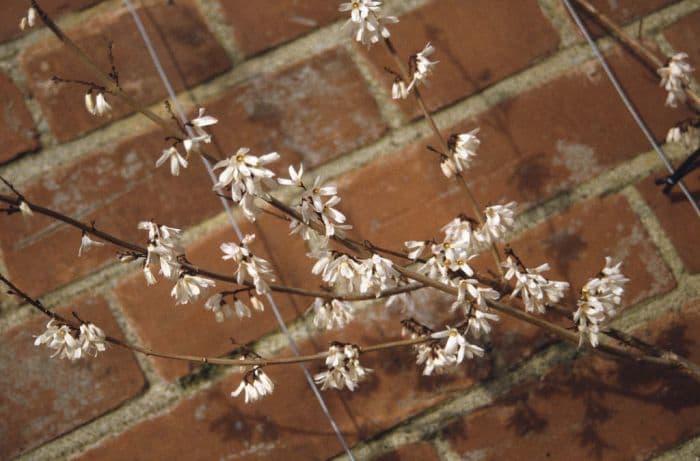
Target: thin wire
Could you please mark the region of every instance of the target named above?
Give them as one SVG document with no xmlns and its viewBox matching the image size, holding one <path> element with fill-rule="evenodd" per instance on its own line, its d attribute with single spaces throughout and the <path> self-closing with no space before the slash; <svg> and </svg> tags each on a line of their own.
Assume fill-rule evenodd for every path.
<svg viewBox="0 0 700 461">
<path fill-rule="evenodd" d="M 634 107 L 617 79 L 613 73 L 603 55 L 576 11 L 571 4 L 569 0 L 563 0 L 564 3 L 605 71 L 608 77 L 627 109 L 658 155 L 671 175 L 675 172 L 673 167 L 667 157 Z M 699 218 L 700 216 L 700 209 L 682 180 L 679 180 L 677 184 L 688 199 Z"/>
<path fill-rule="evenodd" d="M 148 34 L 138 14 L 134 8 L 130 0 L 123 0 L 134 20 L 147 48 L 151 58 L 175 108 L 178 115 L 190 137 L 194 134 L 191 128 L 187 123 L 187 118 L 155 50 Z M 346 440 L 329 409 L 305 364 L 300 364 L 306 379 L 343 448 L 350 460 L 356 461 Z M 300 352 L 287 327 L 272 296 L 266 292 L 267 299 L 281 329 L 285 335 L 294 354 L 299 357 Z M 223 206 L 230 222 L 239 240 L 243 240 L 243 235 L 237 223 L 229 204 L 224 198 L 220 197 Z M 208 159 L 201 157 L 211 179 L 213 183 L 218 182 Z"/>
</svg>

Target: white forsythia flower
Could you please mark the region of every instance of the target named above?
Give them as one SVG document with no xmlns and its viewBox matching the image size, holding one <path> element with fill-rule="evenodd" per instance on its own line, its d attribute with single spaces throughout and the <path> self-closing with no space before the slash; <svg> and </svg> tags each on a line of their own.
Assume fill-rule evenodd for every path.
<svg viewBox="0 0 700 461">
<path fill-rule="evenodd" d="M 254 221 L 257 209 L 254 204 L 255 196 L 265 194 L 263 184 L 272 187 L 277 183 L 270 179 L 275 176 L 273 172 L 263 166 L 280 159 L 279 153 L 274 152 L 258 157 L 248 154 L 249 148 L 242 147 L 231 157 L 223 160 L 214 165 L 214 170 L 223 169 L 219 174 L 217 183 L 213 186 L 214 190 L 221 192 L 226 188 L 230 187 L 232 200 L 240 206 L 245 215 L 250 221 Z"/>
<path fill-rule="evenodd" d="M 233 316 L 233 312 L 230 307 L 226 302 L 224 298 L 221 293 L 217 293 L 209 298 L 206 302 L 204 306 L 206 310 L 210 310 L 215 316 L 216 321 L 220 323 L 224 321 L 225 319 L 229 319 Z"/>
<path fill-rule="evenodd" d="M 105 115 L 110 112 L 112 108 L 106 100 L 103 92 L 99 91 L 97 95 L 93 101 L 92 90 L 85 94 L 85 104 L 86 108 L 90 114 L 97 116 L 101 116 Z"/>
<path fill-rule="evenodd" d="M 370 0 L 357 0 L 353 1 L 341 3 L 338 10 L 342 12 L 351 11 L 351 16 L 344 27 L 350 24 L 354 28 L 352 32 L 355 40 L 368 46 L 379 41 L 380 37 L 385 38 L 390 37 L 390 33 L 384 24 L 399 22 L 397 18 L 392 16 L 384 17 L 380 16 L 380 7 L 382 2 Z"/>
<path fill-rule="evenodd" d="M 158 159 L 155 164 L 156 167 L 159 167 L 168 160 L 170 160 L 170 171 L 173 176 L 178 176 L 180 171 L 180 167 L 187 168 L 188 162 L 179 152 L 174 145 L 168 148 L 163 150 L 162 155 Z"/>
<path fill-rule="evenodd" d="M 82 357 L 82 351 L 80 342 L 73 335 L 70 328 L 66 325 L 60 325 L 53 318 L 47 323 L 45 332 L 37 337 L 34 342 L 35 347 L 44 344 L 55 351 L 51 357 L 67 358 L 72 361 L 76 360 Z"/>
<path fill-rule="evenodd" d="M 477 239 L 483 242 L 489 243 L 501 240 L 506 234 L 512 230 L 514 222 L 515 209 L 517 205 L 516 202 L 510 202 L 504 205 L 496 205 L 485 208 L 486 221 L 483 226 L 475 235 Z"/>
<path fill-rule="evenodd" d="M 246 374 L 237 389 L 231 393 L 231 397 L 237 397 L 240 393 L 244 391 L 244 399 L 245 403 L 255 402 L 261 398 L 272 393 L 274 389 L 274 384 L 270 378 L 266 375 L 260 366 L 255 366 L 251 371 Z"/>
<path fill-rule="evenodd" d="M 268 283 L 274 281 L 274 275 L 271 264 L 263 258 L 254 255 L 249 249 L 248 245 L 253 242 L 255 238 L 255 234 L 248 234 L 243 239 L 240 246 L 233 243 L 225 243 L 221 244 L 220 248 L 223 253 L 222 260 L 233 260 L 237 265 L 235 273 L 237 279 L 237 283 L 242 284 L 247 280 L 252 280 L 258 294 L 263 294 L 269 292 L 269 287 Z"/>
<path fill-rule="evenodd" d="M 524 272 L 521 271 L 519 265 L 513 257 L 509 256 L 502 265 L 506 270 L 505 279 L 508 280 L 515 278 L 516 286 L 510 297 L 513 298 L 519 294 L 522 298 L 527 312 L 534 312 L 545 313 L 545 307 L 549 304 L 558 303 L 564 296 L 569 287 L 569 283 L 561 281 L 551 281 L 542 276 L 541 273 L 550 270 L 549 264 L 545 263 L 535 268 L 526 268 Z"/>
<path fill-rule="evenodd" d="M 211 135 L 204 130 L 205 127 L 213 126 L 214 124 L 218 123 L 218 119 L 212 116 L 205 115 L 205 109 L 199 107 L 198 116 L 192 120 L 188 122 L 188 125 L 194 128 L 198 138 L 202 139 L 202 141 L 207 143 L 211 142 Z"/>
<path fill-rule="evenodd" d="M 33 216 L 33 212 L 30 207 L 27 203 L 26 201 L 22 200 L 18 208 L 20 208 L 19 209 L 21 213 L 25 218 Z"/>
<path fill-rule="evenodd" d="M 151 270 L 151 265 L 160 264 L 160 273 L 167 278 L 173 280 L 179 275 L 180 265 L 178 261 L 179 256 L 183 254 L 184 250 L 180 242 L 180 230 L 172 227 L 157 224 L 151 221 L 143 221 L 138 224 L 138 228 L 148 232 L 148 238 L 147 257 L 144 263 L 144 275 L 149 286 L 155 282 L 155 278 Z"/>
<path fill-rule="evenodd" d="M 33 6 L 28 9 L 27 15 L 23 17 L 20 22 L 20 28 L 23 32 L 27 27 L 32 27 L 36 24 L 37 11 Z"/>
<path fill-rule="evenodd" d="M 430 43 L 427 43 L 423 50 L 417 53 L 414 58 L 415 68 L 411 82 L 406 90 L 409 92 L 420 83 L 425 81 L 429 77 L 438 61 L 431 61 L 428 57 L 434 53 L 435 49 Z"/>
<path fill-rule="evenodd" d="M 353 320 L 353 306 L 348 302 L 342 301 L 335 299 L 328 302 L 316 297 L 312 306 L 315 314 L 313 322 L 316 327 L 322 329 L 331 330 L 335 328 L 342 328 L 351 321 Z"/>
<path fill-rule="evenodd" d="M 103 246 L 104 244 L 103 242 L 95 241 L 91 239 L 89 235 L 84 231 L 81 238 L 81 242 L 78 253 L 78 256 L 81 257 L 83 253 L 88 251 L 91 247 L 96 246 Z"/>
<path fill-rule="evenodd" d="M 79 340 L 80 346 L 83 352 L 88 355 L 96 356 L 98 352 L 104 352 L 106 349 L 106 335 L 100 328 L 93 324 L 89 323 L 80 325 L 80 333 Z"/>
<path fill-rule="evenodd" d="M 392 99 L 407 99 L 409 92 L 406 84 L 401 77 L 397 76 L 394 81 L 392 85 Z"/>
<path fill-rule="evenodd" d="M 303 168 L 303 164 L 299 164 L 299 168 L 296 172 L 291 164 L 288 168 L 289 173 L 290 177 L 289 179 L 285 178 L 278 178 L 277 182 L 281 185 L 300 187 L 303 187 L 303 183 L 302 178 L 304 172 Z"/>
<path fill-rule="evenodd" d="M 427 247 L 427 241 L 406 241 L 404 244 L 407 249 L 409 250 L 407 256 L 409 259 L 416 260 L 421 257 L 421 256 Z"/>
<path fill-rule="evenodd" d="M 660 84 L 668 93 L 666 101 L 666 106 L 676 107 L 679 102 L 683 104 L 686 100 L 686 90 L 689 86 L 691 76 L 693 69 L 687 61 L 688 57 L 687 53 L 681 53 L 674 54 L 670 59 L 667 66 L 658 69 L 657 72 L 661 78 Z"/>
<path fill-rule="evenodd" d="M 480 141 L 476 135 L 479 131 L 479 127 L 469 132 L 451 136 L 448 142 L 448 147 L 449 147 L 454 159 L 454 163 L 458 171 L 463 171 L 468 168 L 472 160 L 476 155 L 476 151 L 480 145 Z"/>
<path fill-rule="evenodd" d="M 666 143 L 680 143 L 685 147 L 694 150 L 700 141 L 700 131 L 694 126 L 689 124 L 684 126 L 673 126 L 668 132 L 666 138 Z"/>
<path fill-rule="evenodd" d="M 359 382 L 363 381 L 372 370 L 363 367 L 359 362 L 359 349 L 356 345 L 349 344 L 333 343 L 329 349 L 329 354 L 325 361 L 326 369 L 314 376 L 315 382 L 321 385 L 322 391 L 329 388 L 340 389 L 347 387 L 350 391 L 354 391 Z"/>
<path fill-rule="evenodd" d="M 215 286 L 215 281 L 203 277 L 185 273 L 181 273 L 176 283 L 171 292 L 171 296 L 176 299 L 176 304 L 186 304 L 196 300 L 205 293 L 208 288 Z"/>
<path fill-rule="evenodd" d="M 579 346 L 587 340 L 593 347 L 597 347 L 599 343 L 598 335 L 602 326 L 615 316 L 624 292 L 624 285 L 628 280 L 620 271 L 621 262 L 613 266 L 611 257 L 606 257 L 606 264 L 598 277 L 589 280 L 581 290 L 581 297 L 578 302 L 578 308 L 573 317 L 578 326 L 580 337 Z"/>
<path fill-rule="evenodd" d="M 419 344 L 417 348 L 417 358 L 416 362 L 418 365 L 425 364 L 423 372 L 423 375 L 428 376 L 435 374 L 441 374 L 453 367 L 456 363 L 457 356 L 454 354 L 447 354 L 442 346 L 438 344 L 433 344 L 429 345 L 425 344 Z"/>
<path fill-rule="evenodd" d="M 443 351 L 445 355 L 451 358 L 446 361 L 457 364 L 461 363 L 464 359 L 466 357 L 470 359 L 476 356 L 483 356 L 484 350 L 480 347 L 469 343 L 457 329 L 448 326 L 445 330 L 431 334 L 431 337 L 435 339 L 440 339 L 447 338 Z"/>
</svg>

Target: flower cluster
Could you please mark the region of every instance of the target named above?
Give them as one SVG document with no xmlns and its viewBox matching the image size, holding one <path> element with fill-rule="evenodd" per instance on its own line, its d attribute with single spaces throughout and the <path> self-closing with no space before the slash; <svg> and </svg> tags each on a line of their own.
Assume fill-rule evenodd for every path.
<svg viewBox="0 0 700 461">
<path fill-rule="evenodd" d="M 226 301 L 225 296 L 226 293 L 218 293 L 210 297 L 205 304 L 205 309 L 213 312 L 217 322 L 222 322 L 226 319 L 232 318 L 235 310 L 235 315 L 239 318 L 245 317 L 250 318 L 252 314 L 250 308 L 244 303 L 240 299 L 235 293 L 232 294 L 234 301 L 234 309 L 232 309 Z M 255 310 L 260 312 L 264 311 L 264 304 L 256 296 L 250 296 L 250 303 Z"/>
<path fill-rule="evenodd" d="M 447 326 L 445 330 L 430 334 L 431 338 L 439 340 L 447 338 L 444 346 L 437 342 L 433 342 L 429 344 L 419 344 L 417 347 L 417 365 L 425 364 L 423 372 L 423 375 L 441 374 L 463 362 L 465 357 L 471 359 L 477 356 L 483 356 L 484 350 L 480 347 L 469 343 L 463 334 L 462 335 L 458 329 Z"/>
<path fill-rule="evenodd" d="M 363 381 L 372 370 L 363 367 L 359 362 L 359 348 L 351 344 L 333 343 L 329 349 L 329 354 L 326 359 L 325 363 L 327 369 L 315 375 L 314 379 L 316 383 L 321 385 L 322 391 L 331 388 L 342 390 L 345 387 L 352 391 L 356 388 L 359 382 Z"/>
<path fill-rule="evenodd" d="M 212 138 L 210 134 L 203 129 L 218 123 L 218 119 L 211 116 L 205 115 L 205 109 L 200 107 L 197 117 L 187 123 L 188 126 L 194 129 L 195 135 L 181 141 L 185 149 L 186 156 L 181 155 L 175 145 L 163 150 L 162 154 L 155 163 L 156 167 L 159 167 L 169 160 L 171 174 L 174 176 L 179 176 L 180 167 L 187 168 L 188 162 L 186 157 L 192 153 L 196 153 L 200 152 L 202 143 L 210 143 Z"/>
<path fill-rule="evenodd" d="M 251 280 L 258 295 L 268 293 L 270 289 L 268 283 L 274 281 L 274 276 L 271 264 L 266 260 L 253 254 L 248 247 L 255 239 L 255 234 L 248 234 L 242 239 L 240 246 L 233 243 L 225 243 L 221 244 L 220 248 L 224 254 L 222 260 L 231 260 L 237 264 L 235 273 L 238 284 L 244 284 L 247 280 Z"/>
<path fill-rule="evenodd" d="M 346 224 L 346 216 L 335 207 L 342 201 L 337 194 L 337 187 L 333 185 L 323 185 L 321 177 L 316 177 L 312 187 L 307 187 L 302 180 L 303 172 L 303 165 L 300 165 L 299 170 L 295 171 L 293 167 L 289 167 L 290 178 L 279 178 L 278 183 L 282 185 L 298 187 L 303 189 L 300 203 L 293 208 L 301 215 L 302 221 L 291 219 L 290 228 L 292 234 L 299 233 L 303 239 L 307 241 L 312 239 L 319 234 L 312 227 L 324 228 L 323 236 L 317 241 L 321 246 L 326 247 L 330 237 L 343 235 L 345 230 L 351 229 L 352 225 Z"/>
<path fill-rule="evenodd" d="M 695 150 L 700 142 L 700 129 L 697 127 L 700 126 L 700 120 L 686 120 L 669 129 L 666 138 L 666 143 L 679 143 L 689 150 Z"/>
<path fill-rule="evenodd" d="M 353 28 L 352 35 L 356 41 L 368 46 L 377 42 L 382 38 L 386 38 L 390 37 L 390 33 L 386 26 L 386 24 L 399 22 L 397 18 L 393 16 L 388 16 L 384 17 L 380 16 L 380 7 L 382 2 L 371 0 L 355 0 L 353 1 L 341 3 L 338 10 L 342 12 L 350 11 L 351 16 L 345 25 L 351 25 Z"/>
<path fill-rule="evenodd" d="M 312 268 L 312 273 L 321 276 L 324 282 L 334 287 L 338 293 L 352 293 L 356 291 L 363 293 L 372 293 L 379 295 L 381 291 L 398 286 L 400 275 L 393 267 L 393 263 L 387 259 L 375 254 L 369 258 L 363 259 L 358 259 L 332 251 L 322 251 L 316 254 L 318 260 Z"/>
<path fill-rule="evenodd" d="M 550 281 L 540 274 L 544 272 L 550 270 L 549 264 L 545 263 L 535 268 L 528 268 L 522 267 L 514 257 L 510 256 L 501 264 L 506 269 L 505 278 L 507 280 L 515 279 L 516 286 L 511 294 L 511 298 L 520 295 L 524 303 L 527 312 L 534 312 L 545 313 L 545 309 L 547 305 L 559 302 L 564 296 L 569 287 L 569 283 L 561 281 Z"/>
<path fill-rule="evenodd" d="M 320 298 L 316 298 L 311 306 L 315 314 L 313 322 L 317 328 L 322 329 L 331 330 L 335 328 L 342 328 L 353 319 L 353 307 L 350 303 L 336 299 L 327 301 Z"/>
<path fill-rule="evenodd" d="M 254 402 L 267 395 L 271 394 L 274 389 L 274 384 L 270 378 L 268 377 L 260 366 L 256 366 L 246 374 L 237 389 L 231 393 L 231 397 L 236 397 L 242 392 L 244 392 L 244 402 L 247 403 Z"/>
<path fill-rule="evenodd" d="M 433 71 L 433 68 L 439 61 L 432 61 L 428 58 L 434 53 L 435 49 L 429 42 L 421 51 L 410 57 L 409 62 L 409 71 L 411 74 L 411 80 L 407 85 L 403 78 L 398 74 L 394 74 L 395 78 L 392 87 L 392 99 L 406 99 L 408 95 L 418 84 L 426 81 Z"/>
<path fill-rule="evenodd" d="M 598 347 L 599 341 L 598 336 L 601 327 L 616 315 L 616 311 L 620 304 L 624 289 L 624 284 L 629 280 L 620 273 L 621 262 L 613 266 L 611 257 L 606 257 L 606 265 L 598 276 L 588 281 L 581 290 L 581 297 L 578 302 L 578 308 L 572 317 L 577 324 L 580 335 L 580 345 L 587 341 L 594 347 Z"/>
<path fill-rule="evenodd" d="M 480 141 L 476 135 L 480 129 L 477 128 L 469 132 L 451 136 L 448 141 L 448 146 L 450 150 L 450 156 L 444 155 L 440 164 L 441 170 L 446 177 L 450 178 L 459 172 L 466 170 L 469 166 L 472 160 L 476 155 L 476 151 L 480 145 Z"/>
<path fill-rule="evenodd" d="M 272 180 L 275 174 L 264 166 L 279 159 L 279 153 L 273 152 L 259 157 L 249 154 L 250 149 L 242 147 L 234 155 L 215 164 L 214 170 L 222 169 L 214 186 L 214 190 L 221 193 L 229 188 L 232 200 L 240 206 L 245 216 L 251 221 L 255 221 L 255 215 L 258 210 L 254 202 L 256 196 L 265 196 L 265 187 L 270 188 L 275 186 L 276 182 Z"/>
<path fill-rule="evenodd" d="M 180 264 L 178 261 L 179 256 L 184 254 L 184 249 L 180 243 L 181 233 L 180 229 L 158 224 L 152 221 L 143 221 L 138 224 L 138 228 L 148 232 L 148 238 L 147 257 L 145 261 L 143 270 L 146 280 L 149 285 L 155 284 L 156 280 L 151 268 L 159 264 L 159 273 L 168 279 L 175 280 L 179 274 Z"/>
<path fill-rule="evenodd" d="M 666 66 L 658 69 L 657 72 L 661 78 L 660 84 L 668 93 L 666 101 L 667 106 L 676 107 L 679 102 L 683 104 L 686 100 L 686 89 L 689 87 L 690 79 L 693 69 L 687 61 L 688 57 L 687 53 L 677 53 L 670 58 Z"/>
<path fill-rule="evenodd" d="M 106 350 L 106 337 L 103 331 L 98 327 L 93 324 L 82 324 L 79 329 L 78 336 L 74 336 L 74 333 L 69 326 L 59 324 L 56 320 L 52 319 L 46 324 L 46 331 L 36 338 L 34 344 L 38 346 L 45 344 L 51 349 L 55 351 L 52 357 L 67 358 L 72 361 L 78 360 L 86 355 L 96 356 L 98 352 L 102 352 Z"/>
</svg>

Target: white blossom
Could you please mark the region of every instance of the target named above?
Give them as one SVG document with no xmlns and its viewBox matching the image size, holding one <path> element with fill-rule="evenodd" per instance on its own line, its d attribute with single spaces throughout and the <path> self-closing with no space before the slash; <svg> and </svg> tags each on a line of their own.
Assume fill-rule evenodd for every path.
<svg viewBox="0 0 700 461">
<path fill-rule="evenodd" d="M 480 144 L 480 140 L 475 136 L 479 131 L 479 127 L 467 133 L 464 133 L 451 137 L 448 143 L 454 158 L 454 163 L 458 171 L 463 171 L 468 168 L 473 158 L 476 157 L 476 151 Z"/>
<path fill-rule="evenodd" d="M 149 285 L 155 283 L 155 279 L 150 269 L 151 265 L 159 264 L 160 268 L 159 273 L 169 279 L 173 280 L 180 275 L 180 265 L 178 261 L 179 256 L 183 254 L 184 250 L 180 242 L 180 229 L 157 224 L 151 221 L 143 221 L 138 224 L 138 228 L 148 232 L 148 243 L 146 260 L 144 263 L 144 275 Z"/>
<path fill-rule="evenodd" d="M 418 83 L 423 82 L 429 77 L 438 61 L 431 61 L 428 57 L 434 53 L 435 49 L 430 43 L 427 43 L 423 50 L 417 53 L 414 58 L 415 68 L 413 75 L 412 80 L 407 89 L 410 92 Z"/>
<path fill-rule="evenodd" d="M 321 385 L 322 391 L 329 388 L 340 389 L 347 387 L 350 391 L 354 391 L 359 382 L 363 381 L 372 370 L 363 367 L 359 362 L 359 348 L 351 344 L 347 344 L 333 343 L 329 349 L 329 354 L 325 361 L 326 369 L 314 376 L 315 382 Z"/>
<path fill-rule="evenodd" d="M 351 15 L 345 26 L 352 25 L 353 29 L 352 34 L 355 40 L 363 44 L 368 45 L 378 42 L 380 38 L 386 38 L 390 37 L 390 33 L 384 24 L 399 22 L 397 18 L 392 16 L 384 17 L 380 16 L 380 7 L 382 2 L 369 0 L 356 0 L 342 3 L 339 8 L 340 12 L 350 11 Z"/>
<path fill-rule="evenodd" d="M 278 178 L 278 183 L 282 185 L 290 186 L 303 187 L 303 183 L 302 178 L 304 172 L 303 168 L 303 164 L 300 164 L 297 172 L 291 164 L 288 168 L 289 174 L 290 175 L 289 179 L 285 178 Z"/>
<path fill-rule="evenodd" d="M 170 160 L 170 171 L 173 176 L 178 176 L 180 171 L 180 167 L 187 168 L 188 162 L 179 152 L 174 145 L 168 148 L 163 150 L 162 154 L 159 158 L 155 163 L 156 167 L 159 167 L 168 160 Z"/>
<path fill-rule="evenodd" d="M 81 343 L 73 334 L 70 328 L 66 325 L 60 325 L 56 320 L 52 319 L 47 323 L 45 332 L 37 337 L 34 342 L 35 347 L 45 344 L 51 349 L 55 351 L 51 357 L 67 358 L 72 361 L 82 358 L 83 350 L 81 347 Z"/>
<path fill-rule="evenodd" d="M 91 239 L 89 235 L 84 231 L 81 238 L 81 242 L 78 253 L 79 258 L 83 253 L 88 251 L 91 247 L 96 246 L 103 246 L 104 244 L 103 242 L 95 241 Z"/>
<path fill-rule="evenodd" d="M 102 329 L 91 323 L 85 324 L 85 323 L 80 326 L 79 344 L 82 350 L 85 354 L 95 356 L 100 352 L 104 352 L 106 349 L 106 336 Z"/>
<path fill-rule="evenodd" d="M 577 303 L 578 308 L 572 317 L 577 324 L 580 335 L 579 346 L 587 341 L 594 347 L 598 347 L 599 341 L 598 335 L 601 327 L 605 325 L 610 319 L 616 315 L 617 308 L 620 306 L 625 283 L 629 280 L 620 273 L 621 262 L 613 266 L 611 257 L 606 257 L 606 264 L 599 276 L 589 280 L 581 290 L 581 297 Z"/>
<path fill-rule="evenodd" d="M 251 371 L 246 374 L 237 389 L 231 393 L 231 397 L 237 397 L 240 393 L 244 391 L 244 399 L 245 403 L 255 402 L 261 398 L 272 393 L 274 389 L 274 384 L 270 378 L 266 375 L 260 366 L 255 366 Z"/>
<path fill-rule="evenodd" d="M 657 72 L 661 78 L 660 84 L 668 93 L 666 101 L 666 106 L 676 107 L 679 102 L 684 103 L 687 97 L 686 90 L 690 84 L 690 80 L 693 70 L 687 61 L 688 57 L 687 53 L 681 53 L 674 54 L 670 59 L 667 66 L 658 69 Z"/>
<path fill-rule="evenodd" d="M 545 307 L 549 304 L 553 304 L 559 302 L 564 296 L 566 291 L 569 287 L 569 283 L 561 281 L 551 281 L 542 276 L 541 273 L 550 270 L 549 264 L 545 263 L 535 268 L 526 268 L 524 272 L 520 270 L 520 267 L 513 257 L 509 256 L 501 265 L 506 269 L 505 278 L 507 280 L 515 279 L 516 286 L 510 296 L 511 298 L 520 295 L 523 300 L 527 312 L 534 312 L 545 313 Z"/>
<path fill-rule="evenodd" d="M 415 260 L 421 257 L 421 256 L 427 247 L 427 242 L 423 241 L 406 241 L 404 244 L 409 251 L 407 257 L 410 259 Z"/>
<path fill-rule="evenodd" d="M 455 354 L 447 354 L 442 346 L 435 344 L 419 344 L 417 347 L 417 360 L 416 362 L 418 365 L 425 364 L 423 372 L 423 375 L 428 376 L 435 374 L 441 374 L 454 367 L 457 358 Z"/>
<path fill-rule="evenodd" d="M 23 17 L 20 22 L 20 28 L 23 32 L 27 27 L 33 27 L 36 23 L 37 11 L 34 7 L 30 7 L 27 12 L 27 15 Z"/>
<path fill-rule="evenodd" d="M 176 304 L 186 304 L 196 300 L 205 293 L 208 288 L 215 286 L 215 281 L 199 276 L 183 273 L 179 277 L 175 285 L 171 291 L 171 296 L 176 299 Z"/>
<path fill-rule="evenodd" d="M 212 116 L 205 115 L 205 109 L 199 107 L 198 116 L 189 122 L 189 125 L 192 126 L 197 134 L 197 136 L 203 140 L 203 142 L 211 142 L 211 136 L 203 128 L 208 127 L 218 123 L 218 119 Z"/>
<path fill-rule="evenodd" d="M 233 316 L 233 312 L 230 307 L 226 302 L 224 298 L 221 293 L 217 293 L 209 298 L 206 302 L 204 306 L 206 310 L 210 310 L 215 316 L 216 321 L 220 323 L 224 321 L 225 319 L 229 319 Z"/>
<path fill-rule="evenodd" d="M 440 167 L 443 174 L 446 178 L 451 178 L 457 174 L 458 168 L 453 158 L 443 155 L 440 163 Z"/>
<path fill-rule="evenodd" d="M 21 213 L 25 218 L 33 216 L 33 212 L 30 207 L 27 203 L 26 201 L 22 200 L 18 207 Z"/>
<path fill-rule="evenodd" d="M 315 315 L 313 320 L 314 324 L 317 328 L 329 330 L 336 328 L 342 328 L 353 319 L 353 307 L 349 302 L 341 301 L 337 299 L 333 299 L 329 302 L 316 297 L 312 305 Z"/>
<path fill-rule="evenodd" d="M 93 100 L 91 91 L 86 94 L 85 99 L 85 104 L 86 108 L 90 114 L 97 116 L 101 116 L 105 115 L 113 109 L 106 100 L 103 92 L 99 91 L 93 102 Z"/>
<path fill-rule="evenodd" d="M 407 99 L 409 92 L 406 83 L 400 77 L 396 77 L 392 85 L 392 99 Z"/>
<path fill-rule="evenodd" d="M 453 356 L 455 360 L 448 360 L 459 365 L 466 357 L 470 359 L 476 356 L 483 356 L 484 350 L 478 346 L 469 343 L 463 335 L 456 329 L 448 326 L 445 330 L 431 334 L 431 337 L 435 339 L 440 339 L 447 338 L 447 340 L 443 350 L 447 356 Z"/>
<path fill-rule="evenodd" d="M 668 130 L 666 138 L 666 143 L 679 143 L 689 149 L 695 149 L 700 141 L 700 132 L 695 126 L 689 125 L 684 127 L 675 126 Z"/>
<path fill-rule="evenodd" d="M 241 318 L 245 317 L 250 318 L 252 314 L 248 306 L 238 299 L 236 299 L 234 303 L 234 307 L 236 315 L 240 318 Z"/>
<path fill-rule="evenodd" d="M 240 245 L 231 242 L 221 244 L 220 248 L 223 253 L 222 259 L 234 261 L 237 265 L 235 273 L 237 279 L 237 283 L 242 284 L 247 280 L 252 280 L 258 294 L 263 294 L 269 292 L 269 287 L 268 283 L 274 281 L 274 275 L 271 264 L 263 258 L 256 256 L 249 250 L 248 245 L 253 242 L 255 238 L 255 234 L 249 234 L 245 236 Z"/>
<path fill-rule="evenodd" d="M 510 202 L 504 205 L 496 205 L 485 208 L 486 221 L 481 229 L 475 235 L 480 241 L 489 243 L 503 239 L 507 233 L 511 231 L 513 227 L 516 202 Z"/>
</svg>

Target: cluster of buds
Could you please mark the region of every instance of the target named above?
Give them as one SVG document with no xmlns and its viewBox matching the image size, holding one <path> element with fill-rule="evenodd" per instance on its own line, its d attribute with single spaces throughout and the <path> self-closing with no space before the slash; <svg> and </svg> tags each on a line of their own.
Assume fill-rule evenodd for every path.
<svg viewBox="0 0 700 461">
<path fill-rule="evenodd" d="M 45 344 L 51 349 L 55 351 L 52 357 L 67 358 L 72 361 L 80 359 L 87 355 L 96 356 L 98 352 L 102 352 L 106 350 L 106 337 L 103 331 L 98 327 L 90 323 L 82 323 L 75 337 L 74 332 L 68 325 L 58 323 L 55 319 L 51 319 L 46 326 L 46 331 L 36 338 L 34 344 L 38 346 Z"/>
<path fill-rule="evenodd" d="M 606 265 L 598 276 L 588 281 L 581 290 L 581 296 L 578 302 L 578 308 L 573 315 L 573 319 L 577 324 L 580 335 L 579 346 L 588 341 L 594 347 L 598 347 L 600 330 L 616 313 L 617 309 L 620 305 L 622 296 L 624 292 L 624 284 L 629 280 L 620 273 L 621 262 L 613 266 L 611 257 L 605 257 Z"/>
<path fill-rule="evenodd" d="M 332 388 L 341 390 L 346 387 L 351 391 L 354 391 L 358 384 L 365 379 L 372 370 L 364 367 L 359 363 L 359 349 L 356 345 L 333 342 L 329 349 L 329 354 L 326 359 L 325 364 L 327 369 L 315 375 L 314 379 L 316 383 L 321 385 L 322 390 Z"/>
</svg>

